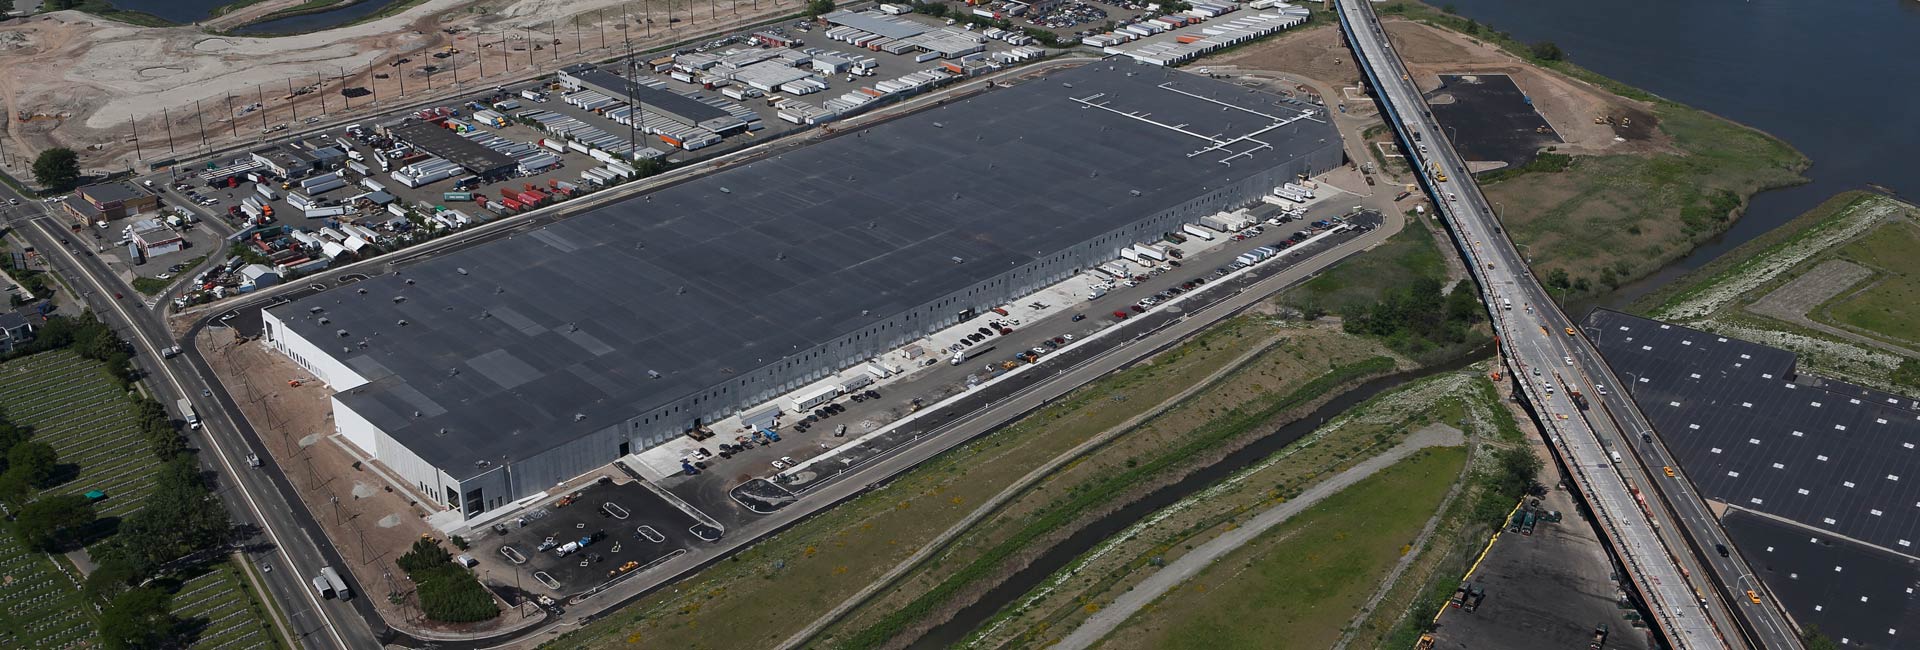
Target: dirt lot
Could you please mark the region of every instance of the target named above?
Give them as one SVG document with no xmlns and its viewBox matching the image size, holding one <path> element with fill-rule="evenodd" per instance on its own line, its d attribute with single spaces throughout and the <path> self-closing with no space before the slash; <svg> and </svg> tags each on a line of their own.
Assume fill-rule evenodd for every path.
<svg viewBox="0 0 1920 650">
<path fill-rule="evenodd" d="M 1496 47 L 1447 30 L 1405 20 L 1388 18 L 1385 26 L 1423 92 L 1439 88 L 1439 74 L 1497 73 L 1510 75 L 1568 144 L 1560 146 L 1563 153 L 1626 153 L 1670 151 L 1670 141 L 1656 128 L 1657 122 L 1649 106 L 1617 97 L 1603 90 L 1526 64 Z M 1326 25 L 1275 38 L 1200 61 L 1194 65 L 1236 65 L 1243 68 L 1289 72 L 1341 87 L 1358 85 L 1360 74 L 1336 26 Z M 1596 116 L 1630 117 L 1630 128 L 1593 123 Z"/>
<path fill-rule="evenodd" d="M 56 12 L 0 26 L 0 58 L 10 74 L 0 76 L 0 101 L 7 111 L 5 146 L 27 161 L 40 149 L 58 145 L 81 151 L 84 169 L 124 168 L 137 149 L 130 137 L 138 124 L 142 158 L 156 160 L 201 152 L 202 134 L 211 148 L 263 137 L 263 129 L 286 123 L 290 129 L 325 113 L 330 120 L 351 113 L 371 114 L 374 105 L 405 105 L 450 91 L 455 84 L 488 86 L 576 61 L 603 58 L 624 49 L 620 30 L 630 24 L 633 49 L 641 51 L 797 9 L 796 0 L 704 6 L 687 2 L 622 3 L 617 0 L 429 0 L 402 13 L 368 23 L 304 35 L 268 38 L 214 35 L 198 27 L 140 28 L 113 22 L 75 11 Z M 365 88 L 372 94 L 349 101 L 339 93 L 345 87 Z M 622 8 L 637 6 L 653 13 L 622 18 Z M 442 59 L 431 56 L 450 47 L 458 51 Z M 401 58 L 413 59 L 403 66 L 389 65 Z M 173 122 L 170 135 L 162 117 Z"/>
<path fill-rule="evenodd" d="M 361 464 L 334 438 L 329 401 L 330 391 L 284 357 L 270 352 L 254 341 L 236 341 L 231 330 L 209 328 L 195 343 L 261 437 L 263 460 L 268 454 L 297 490 L 335 548 L 368 593 L 366 598 L 390 620 L 404 620 L 415 626 L 425 624 L 412 600 L 404 599 L 396 606 L 386 596 L 393 593 L 410 594 L 412 585 L 402 577 L 393 578 L 392 563 L 417 539 L 432 532 L 424 518 L 435 506 L 390 484 L 369 464 Z M 511 617 L 501 617 L 491 624 L 517 622 Z M 288 385 L 294 379 L 304 380 L 298 387 Z"/>
</svg>

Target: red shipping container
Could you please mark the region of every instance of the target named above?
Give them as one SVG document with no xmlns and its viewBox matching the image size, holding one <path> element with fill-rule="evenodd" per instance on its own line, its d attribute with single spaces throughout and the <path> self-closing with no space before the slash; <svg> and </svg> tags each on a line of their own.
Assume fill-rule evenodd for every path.
<svg viewBox="0 0 1920 650">
<path fill-rule="evenodd" d="M 1176 37 L 1176 41 L 1183 44 L 1191 44 L 1203 40 L 1205 37 L 1198 35 L 1183 35 Z"/>
</svg>

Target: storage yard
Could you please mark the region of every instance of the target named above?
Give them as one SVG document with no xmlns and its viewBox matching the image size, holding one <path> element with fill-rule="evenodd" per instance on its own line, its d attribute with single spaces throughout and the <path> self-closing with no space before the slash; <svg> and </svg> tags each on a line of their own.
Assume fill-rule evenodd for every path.
<svg viewBox="0 0 1920 650">
<path fill-rule="evenodd" d="M 1339 140 L 1314 107 L 1157 67 L 1100 63 L 979 96 L 687 182 L 515 237 L 456 252 L 268 311 L 267 338 L 338 391 L 334 407 L 342 435 L 387 463 L 424 493 L 472 517 L 769 400 L 1000 303 L 1072 276 L 1208 215 L 1256 203 L 1301 174 L 1316 174 L 1343 162 Z M 992 187 L 931 195 L 906 179 L 931 161 L 952 169 L 981 170 Z M 1104 165 L 1086 176 L 1063 173 L 1088 157 Z M 464 352 L 437 351 L 448 340 L 462 340 Z M 1159 121 L 1179 115 L 1183 130 Z M 988 142 L 986 133 L 1020 134 Z"/>
</svg>

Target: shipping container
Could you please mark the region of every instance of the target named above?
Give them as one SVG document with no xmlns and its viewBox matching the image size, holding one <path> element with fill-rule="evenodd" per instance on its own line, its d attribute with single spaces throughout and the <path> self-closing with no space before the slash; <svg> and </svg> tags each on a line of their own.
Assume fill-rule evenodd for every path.
<svg viewBox="0 0 1920 650">
<path fill-rule="evenodd" d="M 444 192 L 442 199 L 443 201 L 456 202 L 465 202 L 472 201 L 474 197 L 473 193 L 469 192 Z"/>
</svg>

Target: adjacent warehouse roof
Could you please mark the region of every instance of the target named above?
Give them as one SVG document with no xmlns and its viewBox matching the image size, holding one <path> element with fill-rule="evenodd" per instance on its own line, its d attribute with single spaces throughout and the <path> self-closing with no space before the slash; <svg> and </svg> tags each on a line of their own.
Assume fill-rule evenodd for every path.
<svg viewBox="0 0 1920 650">
<path fill-rule="evenodd" d="M 757 369 L 1148 217 L 1302 156 L 1340 150 L 1338 135 L 1313 107 L 1183 72 L 1128 63 L 1101 62 L 979 95 L 608 205 L 535 230 L 420 261 L 387 274 L 272 309 L 300 336 L 330 350 L 372 382 L 336 398 L 420 456 L 451 474 L 476 473 L 474 458 L 523 458 Z M 1277 128 L 1251 111 L 1293 120 Z"/>
<path fill-rule="evenodd" d="M 625 102 L 631 85 L 632 102 L 642 105 L 646 111 L 662 115 L 691 126 L 697 126 L 716 131 L 724 131 L 727 127 L 739 124 L 741 120 L 726 111 L 672 91 L 632 82 L 616 74 L 598 69 L 586 69 L 576 66 L 562 72 L 581 86 Z"/>
<path fill-rule="evenodd" d="M 517 162 L 512 157 L 481 145 L 438 124 L 420 121 L 415 121 L 395 126 L 391 130 L 395 137 L 427 152 L 457 164 L 472 174 L 489 175 L 516 168 Z"/>
<path fill-rule="evenodd" d="M 827 14 L 822 18 L 831 24 L 850 27 L 888 38 L 897 39 L 907 38 L 929 31 L 931 27 L 871 10 L 858 12 L 844 10 Z"/>
<path fill-rule="evenodd" d="M 1586 320 L 1602 354 L 1620 377 L 1631 377 L 1631 394 L 1702 493 L 1741 508 L 1762 512 L 1904 553 L 1914 553 L 1920 538 L 1920 407 L 1913 400 L 1811 375 L 1796 375 L 1796 356 L 1791 352 L 1601 309 Z"/>
<path fill-rule="evenodd" d="M 1920 602 L 1911 591 L 1920 581 L 1920 566 L 1904 557 L 1828 535 L 1812 534 L 1803 528 L 1760 515 L 1734 510 L 1722 522 L 1759 578 L 1774 587 L 1772 591 L 1799 624 L 1816 626 L 1822 633 L 1848 647 L 1883 648 L 1901 647 L 1900 640 L 1920 630 Z"/>
</svg>

